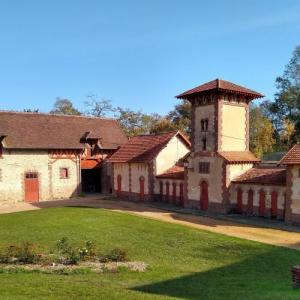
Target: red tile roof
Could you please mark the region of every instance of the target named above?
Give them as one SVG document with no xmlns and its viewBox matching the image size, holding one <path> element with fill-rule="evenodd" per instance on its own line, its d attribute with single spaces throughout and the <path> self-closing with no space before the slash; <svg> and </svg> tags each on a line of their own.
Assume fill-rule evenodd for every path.
<svg viewBox="0 0 300 300">
<path fill-rule="evenodd" d="M 260 161 L 259 159 L 255 157 L 255 156 L 252 152 L 248 151 L 220 151 L 216 153 L 228 163 L 242 163 L 247 162 L 252 163 L 256 163 Z"/>
<path fill-rule="evenodd" d="M 187 91 L 175 97 L 182 99 L 187 99 L 197 94 L 201 94 L 206 93 L 212 91 L 221 91 L 228 92 L 234 94 L 239 94 L 247 96 L 252 99 L 256 98 L 260 98 L 264 97 L 263 95 L 257 92 L 241 86 L 224 80 L 218 79 L 214 80 L 206 83 L 194 88 Z"/>
<path fill-rule="evenodd" d="M 300 144 L 295 144 L 287 153 L 281 160 L 279 163 L 282 164 L 300 164 Z"/>
<path fill-rule="evenodd" d="M 245 173 L 239 176 L 232 181 L 233 182 L 235 183 L 250 184 L 275 185 L 279 185 L 282 186 L 286 185 L 286 169 L 281 167 L 259 167 L 257 168 L 253 168 L 249 170 Z"/>
<path fill-rule="evenodd" d="M 101 161 L 99 161 L 95 159 L 89 159 L 85 160 L 81 160 L 81 169 L 93 169 L 101 167 Z"/>
<path fill-rule="evenodd" d="M 124 145 L 110 157 L 109 162 L 126 162 L 128 163 L 133 162 L 149 162 L 155 158 L 159 153 L 167 144 L 174 136 L 178 136 L 185 143 L 188 148 L 190 148 L 190 143 L 188 139 L 181 132 L 177 131 L 173 131 L 171 132 L 153 135 L 143 135 L 130 138 L 128 143 Z"/>
<path fill-rule="evenodd" d="M 3 143 L 4 147 L 10 149 L 83 149 L 84 145 L 80 142 L 85 135 L 91 135 L 94 137 L 99 137 L 102 145 L 104 149 L 116 149 L 121 145 L 127 143 L 128 139 L 116 120 L 112 119 L 108 119 L 91 117 L 76 116 L 47 114 L 39 113 L 25 113 L 0 111 L 0 126 L 1 132 L 4 132 L 6 136 Z"/>
<path fill-rule="evenodd" d="M 163 173 L 159 175 L 156 176 L 156 178 L 163 179 L 174 179 L 183 180 L 184 178 L 184 167 L 178 166 L 174 166 L 172 167 Z"/>
</svg>

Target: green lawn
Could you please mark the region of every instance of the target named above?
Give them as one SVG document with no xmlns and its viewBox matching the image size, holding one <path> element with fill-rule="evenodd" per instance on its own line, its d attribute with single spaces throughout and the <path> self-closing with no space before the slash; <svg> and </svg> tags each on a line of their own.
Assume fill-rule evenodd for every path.
<svg viewBox="0 0 300 300">
<path fill-rule="evenodd" d="M 75 275 L 59 275 L 34 273 L 0 274 L 0 299 L 140 299 L 273 299 L 300 299 L 300 291 L 291 289 L 290 269 L 292 265 L 300 263 L 300 252 L 230 237 L 130 215 L 99 209 L 72 207 L 74 208 L 55 208 L 29 212 L 0 215 L 0 247 L 26 240 L 34 241 L 46 247 L 52 247 L 59 238 L 66 236 L 76 243 L 90 239 L 95 240 L 100 248 L 104 250 L 120 247 L 127 249 L 131 260 L 142 260 L 150 265 L 150 269 L 144 273 L 125 271 L 118 273 Z"/>
</svg>

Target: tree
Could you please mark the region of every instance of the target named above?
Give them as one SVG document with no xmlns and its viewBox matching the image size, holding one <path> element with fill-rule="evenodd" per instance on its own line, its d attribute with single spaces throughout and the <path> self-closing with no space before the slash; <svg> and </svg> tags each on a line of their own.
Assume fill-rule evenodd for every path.
<svg viewBox="0 0 300 300">
<path fill-rule="evenodd" d="M 167 116 L 167 117 L 174 125 L 178 130 L 180 130 L 188 135 L 190 135 L 191 125 L 191 105 L 189 101 L 183 100 L 182 103 L 175 105 L 174 109 L 169 112 Z"/>
<path fill-rule="evenodd" d="M 22 110 L 25 112 L 32 113 L 39 113 L 39 109 L 38 108 L 36 109 L 28 109 L 30 108 Z"/>
<path fill-rule="evenodd" d="M 149 134 L 152 126 L 155 123 L 161 118 L 161 116 L 157 114 L 153 114 L 149 115 L 144 113 L 141 111 L 134 111 L 128 108 L 123 109 L 119 107 L 116 109 L 117 113 L 116 117 L 120 124 L 123 129 L 128 136 L 134 136 L 142 134 Z"/>
<path fill-rule="evenodd" d="M 151 134 L 155 134 L 167 132 L 171 131 L 177 128 L 176 127 L 176 126 L 170 119 L 166 118 L 162 118 L 158 120 L 151 126 L 150 131 Z"/>
<path fill-rule="evenodd" d="M 250 150 L 257 155 L 256 156 L 260 158 L 264 154 L 272 151 L 275 143 L 274 134 L 275 129 L 272 123 L 262 112 L 260 108 L 256 106 L 252 106 L 250 110 Z"/>
<path fill-rule="evenodd" d="M 73 104 L 69 99 L 57 98 L 54 104 L 54 108 L 49 112 L 52 114 L 56 114 L 73 115 L 81 115 L 81 112 L 75 108 L 74 108 Z"/>
<path fill-rule="evenodd" d="M 89 108 L 86 110 L 86 114 L 89 115 L 97 117 L 103 117 L 107 115 L 108 113 L 112 113 L 116 111 L 116 110 L 112 105 L 111 100 L 106 99 L 102 99 L 98 100 L 97 99 L 96 95 L 88 95 L 88 99 L 89 100 L 85 101 L 85 106 Z"/>
<path fill-rule="evenodd" d="M 284 128 L 284 124 L 285 120 L 291 121 L 295 126 L 295 132 L 294 137 L 295 141 L 300 140 L 300 45 L 294 51 L 292 57 L 289 62 L 286 66 L 284 72 L 282 76 L 276 79 L 276 86 L 278 91 L 275 95 L 275 101 L 273 102 L 268 101 L 263 104 L 265 109 L 265 113 L 270 117 L 275 127 L 279 134 Z"/>
<path fill-rule="evenodd" d="M 289 119 L 285 119 L 283 122 L 283 128 L 281 132 L 280 138 L 284 145 L 286 145 L 286 150 L 290 149 L 292 142 L 292 138 L 295 132 L 295 124 L 291 121 Z"/>
</svg>

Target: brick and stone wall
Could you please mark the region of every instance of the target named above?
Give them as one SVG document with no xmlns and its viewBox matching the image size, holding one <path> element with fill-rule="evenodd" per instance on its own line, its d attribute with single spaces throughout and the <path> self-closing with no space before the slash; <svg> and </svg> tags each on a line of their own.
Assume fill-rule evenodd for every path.
<svg viewBox="0 0 300 300">
<path fill-rule="evenodd" d="M 38 173 L 39 187 L 39 201 L 67 198 L 77 194 L 79 182 L 78 173 L 79 163 L 78 159 L 54 159 L 50 157 L 48 151 L 24 150 L 4 150 L 1 158 L 0 159 L 0 202 L 8 202 L 12 203 L 26 200 L 25 199 L 25 173 L 30 172 L 34 172 Z M 68 170 L 69 178 L 63 179 L 60 178 L 60 168 L 67 168 Z"/>
<path fill-rule="evenodd" d="M 183 205 L 184 199 L 184 189 L 183 191 L 184 184 L 184 180 L 174 179 L 169 178 L 171 179 L 164 178 L 166 179 L 155 179 L 154 184 L 154 200 L 159 201 L 177 204 Z M 166 192 L 169 191 L 169 193 Z"/>
</svg>

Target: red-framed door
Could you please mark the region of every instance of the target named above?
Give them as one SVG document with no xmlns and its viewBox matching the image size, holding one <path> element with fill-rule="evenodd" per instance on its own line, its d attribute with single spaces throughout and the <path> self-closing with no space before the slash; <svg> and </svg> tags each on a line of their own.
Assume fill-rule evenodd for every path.
<svg viewBox="0 0 300 300">
<path fill-rule="evenodd" d="M 242 189 L 238 188 L 237 193 L 237 203 L 236 207 L 237 213 L 242 213 L 243 209 L 243 203 L 242 199 L 243 193 Z"/>
<path fill-rule="evenodd" d="M 275 191 L 274 190 L 271 194 L 271 217 L 277 217 L 278 211 L 277 202 L 278 204 L 278 193 Z"/>
<path fill-rule="evenodd" d="M 165 198 L 166 202 L 169 202 L 170 190 L 170 186 L 169 182 L 166 182 L 166 197 Z"/>
<path fill-rule="evenodd" d="M 254 196 L 253 190 L 250 189 L 248 192 L 247 210 L 248 215 L 249 214 L 252 214 L 253 212 L 253 194 Z"/>
<path fill-rule="evenodd" d="M 264 216 L 265 214 L 265 193 L 264 191 L 260 191 L 259 194 L 259 216 Z"/>
<path fill-rule="evenodd" d="M 183 207 L 184 203 L 183 200 L 184 202 L 183 197 L 183 183 L 180 183 L 180 205 L 182 205 Z"/>
<path fill-rule="evenodd" d="M 117 196 L 120 197 L 121 197 L 122 183 L 122 179 L 121 175 L 118 175 L 117 178 Z"/>
<path fill-rule="evenodd" d="M 33 203 L 34 202 L 39 202 L 39 182 L 38 173 L 34 172 L 29 172 L 25 174 L 25 202 Z"/>
<path fill-rule="evenodd" d="M 145 181 L 144 177 L 140 177 L 139 181 L 140 185 L 140 193 L 139 195 L 140 201 L 144 201 L 145 189 Z"/>
<path fill-rule="evenodd" d="M 176 187 L 177 189 L 176 184 L 174 181 L 172 184 L 172 199 L 173 203 L 176 203 Z"/>
<path fill-rule="evenodd" d="M 203 210 L 207 210 L 208 208 L 208 204 L 209 200 L 208 195 L 208 185 L 206 181 L 202 181 L 200 185 L 200 209 Z"/>
</svg>

